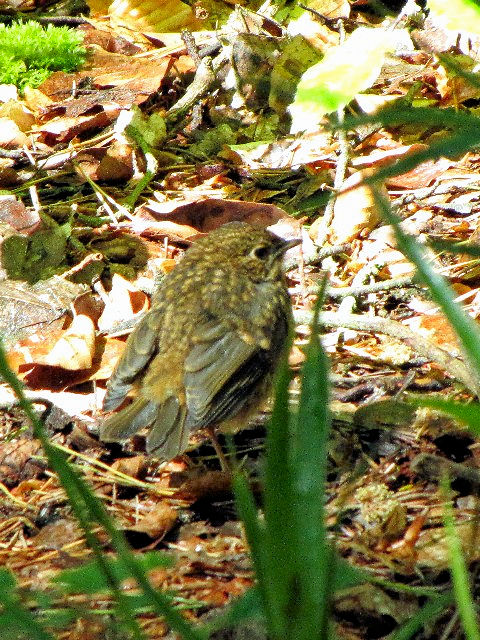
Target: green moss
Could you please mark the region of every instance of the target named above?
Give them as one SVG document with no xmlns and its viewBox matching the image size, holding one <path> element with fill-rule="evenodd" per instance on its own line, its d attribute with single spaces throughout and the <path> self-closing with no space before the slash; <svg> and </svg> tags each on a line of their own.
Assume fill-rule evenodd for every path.
<svg viewBox="0 0 480 640">
<path fill-rule="evenodd" d="M 73 71 L 85 62 L 87 53 L 83 44 L 83 35 L 66 27 L 55 27 L 49 24 L 46 29 L 36 22 L 18 23 L 7 26 L 0 24 L 0 83 L 14 84 L 22 91 L 27 84 L 33 87 L 39 86 L 54 70 Z"/>
</svg>

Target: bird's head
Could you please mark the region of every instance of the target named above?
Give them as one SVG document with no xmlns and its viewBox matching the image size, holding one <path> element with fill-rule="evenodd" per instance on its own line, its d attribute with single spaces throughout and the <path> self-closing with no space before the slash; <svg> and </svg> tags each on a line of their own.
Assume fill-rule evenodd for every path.
<svg viewBox="0 0 480 640">
<path fill-rule="evenodd" d="M 285 240 L 265 229 L 259 228 L 243 222 L 232 222 L 222 226 L 201 240 L 204 256 L 218 264 L 228 265 L 239 274 L 243 274 L 255 282 L 271 281 L 282 277 L 282 260 L 286 251 L 300 243 L 299 239 Z"/>
</svg>

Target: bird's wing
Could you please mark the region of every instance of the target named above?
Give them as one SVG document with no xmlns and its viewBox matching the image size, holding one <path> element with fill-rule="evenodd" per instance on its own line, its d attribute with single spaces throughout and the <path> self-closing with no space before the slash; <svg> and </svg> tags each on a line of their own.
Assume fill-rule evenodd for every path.
<svg viewBox="0 0 480 640">
<path fill-rule="evenodd" d="M 127 341 L 127 347 L 121 357 L 107 385 L 107 392 L 104 399 L 103 406 L 104 411 L 112 411 L 122 403 L 135 380 L 155 354 L 158 335 L 161 324 L 163 313 L 162 308 L 152 308 L 139 322 Z"/>
<path fill-rule="evenodd" d="M 229 328 L 219 321 L 211 321 L 197 327 L 193 339 L 193 345 L 185 361 L 184 380 L 188 412 L 186 422 L 190 430 L 215 424 L 235 415 L 243 406 L 259 383 L 272 369 L 272 353 L 241 337 L 238 331 Z"/>
</svg>

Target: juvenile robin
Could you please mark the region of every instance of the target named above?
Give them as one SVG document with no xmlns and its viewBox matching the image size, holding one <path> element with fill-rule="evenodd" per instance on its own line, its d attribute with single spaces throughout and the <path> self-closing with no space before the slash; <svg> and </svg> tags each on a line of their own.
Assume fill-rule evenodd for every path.
<svg viewBox="0 0 480 640">
<path fill-rule="evenodd" d="M 163 461 L 169 460 L 186 450 L 190 432 L 205 428 L 232 432 L 242 427 L 268 394 L 276 366 L 282 355 L 291 319 L 291 305 L 282 268 L 283 254 L 301 240 L 286 241 L 268 231 L 240 222 L 232 222 L 221 227 L 195 242 L 172 272 L 165 277 L 153 298 L 152 306 L 129 337 L 124 351 L 108 383 L 103 407 L 106 412 L 118 408 L 132 389 L 135 396 L 132 403 L 106 419 L 100 427 L 100 438 L 108 442 L 125 440 L 142 428 L 147 427 L 146 449 Z"/>
</svg>

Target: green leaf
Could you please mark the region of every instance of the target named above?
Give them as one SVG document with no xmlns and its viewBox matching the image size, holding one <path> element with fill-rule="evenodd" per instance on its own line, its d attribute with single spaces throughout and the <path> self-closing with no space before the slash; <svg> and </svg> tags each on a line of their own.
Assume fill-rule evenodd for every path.
<svg viewBox="0 0 480 640">
<path fill-rule="evenodd" d="M 324 282 L 319 294 L 309 342 L 306 352 L 307 357 L 302 370 L 302 385 L 298 411 L 292 425 L 292 442 L 290 447 L 292 484 L 291 527 L 294 537 L 290 551 L 292 573 L 290 585 L 289 617 L 290 631 L 299 640 L 327 638 L 328 633 L 330 604 L 334 586 L 334 577 L 338 569 L 338 557 L 332 548 L 327 544 L 324 507 L 328 452 L 327 447 L 330 428 L 328 362 L 320 341 L 317 320 L 319 307 L 323 302 Z"/>
<path fill-rule="evenodd" d="M 97 593 L 102 591 L 111 590 L 111 586 L 107 580 L 104 572 L 96 562 L 91 562 L 78 568 L 65 570 L 55 577 L 54 582 L 60 583 L 63 589 L 68 592 L 91 593 L 89 594 Z M 154 568 L 161 567 L 163 568 L 172 566 L 173 562 L 171 558 L 160 552 L 148 552 L 137 557 L 139 566 L 146 572 Z M 126 579 L 130 577 L 131 573 L 119 559 L 115 558 L 106 561 L 112 574 L 118 582 Z"/>
<path fill-rule="evenodd" d="M 306 71 L 299 82 L 295 99 L 289 109 L 292 116 L 292 132 L 304 131 L 307 125 L 318 123 L 323 116 L 347 105 L 356 94 L 372 86 L 379 74 L 383 64 L 385 55 L 393 46 L 392 34 L 378 28 L 374 29 L 361 27 L 353 32 L 342 45 L 328 51 L 323 60 Z"/>
<path fill-rule="evenodd" d="M 444 27 L 453 31 L 466 31 L 480 36 L 480 5 L 474 0 L 428 0 L 428 7 L 437 22 L 441 22 Z"/>
<path fill-rule="evenodd" d="M 452 599 L 451 595 L 447 594 L 432 598 L 407 622 L 400 628 L 395 631 L 391 637 L 391 640 L 409 640 L 414 637 L 417 632 L 429 625 L 440 616 L 451 603 Z"/>
</svg>

